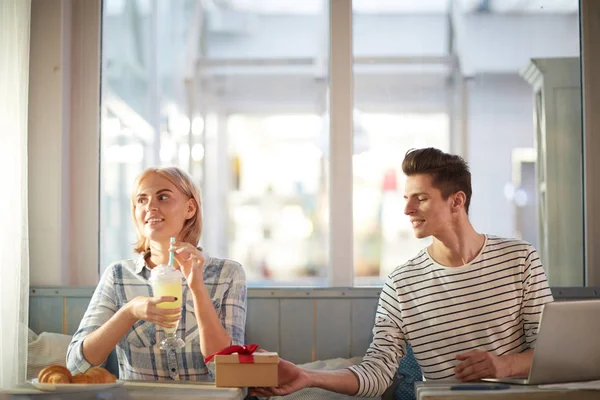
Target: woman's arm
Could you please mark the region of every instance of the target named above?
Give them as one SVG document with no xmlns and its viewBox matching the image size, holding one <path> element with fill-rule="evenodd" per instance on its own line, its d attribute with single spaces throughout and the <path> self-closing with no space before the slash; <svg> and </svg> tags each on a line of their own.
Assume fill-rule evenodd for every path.
<svg viewBox="0 0 600 400">
<path fill-rule="evenodd" d="M 77 331 L 73 337 L 67 352 L 67 366 L 71 371 L 83 373 L 93 366 L 102 365 L 119 341 L 136 322 L 141 319 L 156 323 L 161 326 L 170 326 L 180 318 L 169 317 L 167 314 L 180 313 L 181 309 L 157 309 L 156 304 L 165 301 L 174 301 L 171 297 L 156 298 L 142 297 L 137 297 L 117 311 L 117 299 L 114 287 L 114 266 L 110 266 L 103 274 Z"/>
<path fill-rule="evenodd" d="M 82 347 L 82 355 L 89 364 L 94 365 L 98 365 L 102 364 L 121 339 L 138 320 L 144 320 L 166 328 L 175 327 L 177 322 L 180 318 L 181 308 L 171 309 L 160 309 L 155 305 L 165 302 L 174 302 L 175 298 L 167 296 L 159 298 L 144 297 L 140 296 L 127 303 L 108 320 L 84 339 Z M 169 317 L 174 314 L 178 317 Z"/>
<path fill-rule="evenodd" d="M 208 291 L 204 285 L 203 287 L 192 290 L 195 313 L 198 325 L 199 332 L 200 346 L 202 353 L 205 357 L 215 353 L 231 344 L 231 338 L 225 329 L 215 311 L 212 300 L 209 295 Z"/>
<path fill-rule="evenodd" d="M 171 245 L 176 254 L 175 258 L 180 269 L 184 275 L 193 297 L 194 307 L 199 331 L 201 352 L 204 356 L 208 356 L 232 344 L 243 344 L 246 303 L 246 287 L 244 270 L 238 264 L 227 261 L 224 268 L 231 268 L 231 272 L 222 271 L 221 276 L 226 279 L 228 287 L 221 301 L 222 312 L 220 318 L 213 305 L 213 301 L 204 283 L 204 265 L 206 261 L 202 251 L 185 242 L 181 242 Z"/>
</svg>

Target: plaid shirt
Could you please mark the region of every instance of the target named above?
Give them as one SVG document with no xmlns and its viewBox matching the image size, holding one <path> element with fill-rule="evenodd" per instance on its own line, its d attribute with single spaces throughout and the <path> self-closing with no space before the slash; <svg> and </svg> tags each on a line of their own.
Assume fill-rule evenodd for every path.
<svg viewBox="0 0 600 400">
<path fill-rule="evenodd" d="M 141 320 L 135 323 L 117 345 L 116 349 L 119 362 L 119 378 L 129 380 L 204 380 L 211 378 L 200 348 L 199 331 L 195 314 L 192 294 L 184 279 L 183 288 L 182 316 L 177 331 L 178 337 L 183 338 L 187 346 L 181 349 L 166 351 L 160 349 L 159 344 L 164 336 L 162 329 L 157 330 L 155 324 Z M 77 331 L 74 335 L 67 351 L 67 367 L 74 372 L 83 372 L 92 367 L 82 355 L 82 344 L 85 337 L 102 325 L 129 301 L 138 296 L 153 296 L 152 288 L 149 283 L 150 271 L 145 262 L 144 255 L 140 255 L 139 259 L 121 261 L 110 265 L 103 274 Z M 244 344 L 244 338 L 246 311 L 246 284 L 245 273 L 241 265 L 233 261 L 206 257 L 207 261 L 204 272 L 204 282 L 222 324 L 232 339 L 232 344 Z"/>
</svg>

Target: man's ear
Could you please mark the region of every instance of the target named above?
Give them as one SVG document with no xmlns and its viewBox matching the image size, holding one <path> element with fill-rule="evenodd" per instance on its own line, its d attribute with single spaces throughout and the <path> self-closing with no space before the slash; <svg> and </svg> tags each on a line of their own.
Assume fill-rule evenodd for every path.
<svg viewBox="0 0 600 400">
<path fill-rule="evenodd" d="M 188 207 L 186 215 L 186 220 L 188 220 L 192 218 L 196 213 L 197 208 L 196 201 L 192 198 L 191 197 L 188 201 L 188 203 L 187 207 Z"/>
<path fill-rule="evenodd" d="M 466 196 L 464 192 L 463 191 L 459 191 L 453 195 L 452 206 L 452 212 L 456 212 L 460 211 L 461 208 L 464 208 L 466 200 Z"/>
</svg>

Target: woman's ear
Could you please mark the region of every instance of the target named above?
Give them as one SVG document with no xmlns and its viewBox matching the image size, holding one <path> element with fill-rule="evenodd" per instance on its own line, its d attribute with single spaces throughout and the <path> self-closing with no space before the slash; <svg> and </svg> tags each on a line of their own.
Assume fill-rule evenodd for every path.
<svg viewBox="0 0 600 400">
<path fill-rule="evenodd" d="M 186 220 L 188 220 L 192 218 L 196 213 L 197 208 L 196 201 L 192 198 L 191 197 L 188 201 L 188 203 L 187 207 L 188 207 L 186 215 Z"/>
</svg>

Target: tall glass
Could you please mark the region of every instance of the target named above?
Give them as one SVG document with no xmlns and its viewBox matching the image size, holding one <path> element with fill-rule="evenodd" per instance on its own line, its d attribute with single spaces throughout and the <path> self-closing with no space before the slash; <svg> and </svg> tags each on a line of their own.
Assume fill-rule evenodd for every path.
<svg viewBox="0 0 600 400">
<path fill-rule="evenodd" d="M 153 268 L 150 280 L 155 297 L 169 296 L 178 298 L 173 302 L 166 302 L 160 303 L 156 306 L 163 309 L 181 308 L 182 304 L 182 276 L 181 272 L 169 266 L 160 265 Z M 177 331 L 179 322 L 178 320 L 174 328 L 162 328 L 166 336 L 160 343 L 160 349 L 167 350 L 175 350 L 185 346 L 185 342 L 181 339 L 177 337 Z"/>
</svg>

